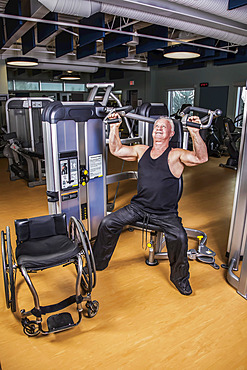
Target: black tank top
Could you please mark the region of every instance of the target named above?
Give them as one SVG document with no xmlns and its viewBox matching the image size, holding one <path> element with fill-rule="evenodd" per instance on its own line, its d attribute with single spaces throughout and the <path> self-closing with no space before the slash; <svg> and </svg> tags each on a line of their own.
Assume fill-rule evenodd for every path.
<svg viewBox="0 0 247 370">
<path fill-rule="evenodd" d="M 162 155 L 155 159 L 152 159 L 150 155 L 152 147 L 149 147 L 141 158 L 138 164 L 138 173 L 137 194 L 131 199 L 131 203 L 138 205 L 144 210 L 149 213 L 160 214 L 177 212 L 178 202 L 179 178 L 176 178 L 171 172 L 168 165 L 168 155 L 171 149 L 169 146 Z"/>
</svg>

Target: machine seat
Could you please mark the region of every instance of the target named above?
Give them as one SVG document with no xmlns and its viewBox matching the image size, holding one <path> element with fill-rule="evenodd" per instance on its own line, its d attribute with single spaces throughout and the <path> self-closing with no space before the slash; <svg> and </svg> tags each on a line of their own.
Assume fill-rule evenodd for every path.
<svg viewBox="0 0 247 370">
<path fill-rule="evenodd" d="M 131 223 L 131 225 L 129 226 L 139 228 L 143 229 L 144 228 L 148 230 L 159 232 L 163 232 L 160 226 L 149 223 L 147 224 L 149 225 L 146 225 L 142 222 L 144 221 L 138 221 Z"/>
<path fill-rule="evenodd" d="M 19 150 L 24 154 L 25 154 L 31 157 L 32 158 L 44 159 L 44 155 L 42 153 L 36 152 L 31 151 L 26 149 L 20 148 Z"/>
<path fill-rule="evenodd" d="M 42 269 L 59 265 L 65 263 L 69 260 L 77 255 L 81 250 L 77 243 L 73 243 L 67 235 L 67 229 L 66 218 L 64 214 L 59 215 L 51 215 L 35 218 L 15 220 L 15 224 L 17 239 L 16 257 L 18 265 L 30 269 Z"/>
</svg>

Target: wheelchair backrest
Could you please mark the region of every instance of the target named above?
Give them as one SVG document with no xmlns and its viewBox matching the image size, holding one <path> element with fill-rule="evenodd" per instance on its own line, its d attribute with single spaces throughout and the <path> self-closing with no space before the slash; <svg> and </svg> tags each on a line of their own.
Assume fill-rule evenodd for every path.
<svg viewBox="0 0 247 370">
<path fill-rule="evenodd" d="M 56 235 L 67 235 L 67 231 L 66 214 L 55 214 L 53 215 L 49 215 L 32 218 L 26 219 L 21 219 L 15 220 L 15 225 L 17 240 L 17 244 L 31 239 L 35 239 L 48 237 Z"/>
</svg>

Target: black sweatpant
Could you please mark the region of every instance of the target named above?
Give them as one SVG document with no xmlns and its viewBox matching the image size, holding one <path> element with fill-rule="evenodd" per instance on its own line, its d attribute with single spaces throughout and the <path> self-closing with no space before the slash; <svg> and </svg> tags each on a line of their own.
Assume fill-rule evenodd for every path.
<svg viewBox="0 0 247 370">
<path fill-rule="evenodd" d="M 122 230 L 124 226 L 129 225 L 136 221 L 142 221 L 148 216 L 150 224 L 154 224 L 160 226 L 165 233 L 166 243 L 171 270 L 171 274 L 170 277 L 172 281 L 177 281 L 185 278 L 189 278 L 189 265 L 187 256 L 188 244 L 188 240 L 186 232 L 182 225 L 181 218 L 175 213 L 163 215 L 148 214 L 134 204 L 130 204 L 106 216 L 102 221 L 99 227 L 97 237 L 93 249 L 94 256 L 97 270 L 104 270 L 108 265 L 113 253 Z"/>
</svg>

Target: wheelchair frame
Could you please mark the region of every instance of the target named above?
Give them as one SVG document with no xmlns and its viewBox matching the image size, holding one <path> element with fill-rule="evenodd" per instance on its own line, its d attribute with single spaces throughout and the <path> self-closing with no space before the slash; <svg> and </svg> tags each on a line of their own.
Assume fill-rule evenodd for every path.
<svg viewBox="0 0 247 370">
<path fill-rule="evenodd" d="M 83 223 L 72 216 L 69 222 L 69 238 L 72 242 L 77 243 L 82 247 L 81 251 L 74 257 L 70 259 L 65 263 L 58 264 L 65 266 L 74 263 L 77 271 L 75 294 L 58 303 L 47 306 L 41 306 L 39 300 L 38 294 L 29 276 L 29 272 L 40 271 L 53 266 L 29 269 L 17 264 L 11 245 L 10 229 L 7 225 L 5 233 L 2 229 L 1 236 L 2 260 L 4 281 L 6 304 L 7 308 L 11 308 L 12 313 L 16 312 L 16 302 L 15 283 L 17 270 L 20 271 L 26 282 L 33 297 L 34 304 L 34 308 L 29 311 L 21 310 L 21 321 L 24 333 L 29 336 L 35 336 L 41 333 L 46 335 L 66 330 L 78 325 L 81 321 L 83 311 L 85 316 L 92 318 L 97 314 L 99 306 L 98 301 L 91 299 L 91 293 L 96 283 L 96 271 L 94 259 L 89 239 Z M 42 315 L 55 312 L 64 308 L 76 302 L 78 314 L 78 321 L 74 323 L 73 319 L 70 313 L 66 312 L 49 316 L 47 319 L 48 330 L 44 330 L 42 326 Z M 33 321 L 27 318 L 32 315 L 36 317 Z M 86 309 L 81 306 L 84 301 Z"/>
</svg>

